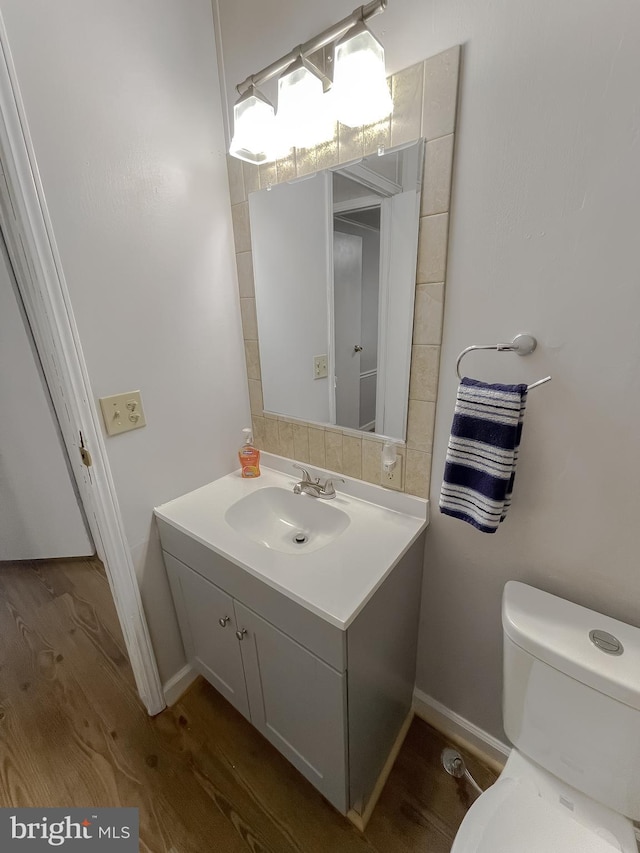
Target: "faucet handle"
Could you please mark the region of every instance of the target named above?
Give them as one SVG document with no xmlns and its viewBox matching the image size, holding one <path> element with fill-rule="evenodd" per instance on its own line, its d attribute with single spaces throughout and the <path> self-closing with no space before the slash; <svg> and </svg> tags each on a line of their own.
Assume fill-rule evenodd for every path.
<svg viewBox="0 0 640 853">
<path fill-rule="evenodd" d="M 334 481 L 339 481 L 345 483 L 344 478 L 340 477 L 327 478 L 327 479 L 322 487 L 322 491 L 325 496 L 335 496 L 336 492 L 335 493 Z"/>
<path fill-rule="evenodd" d="M 301 465 L 297 463 L 293 463 L 293 467 L 301 470 L 303 474 L 303 478 L 302 482 L 307 483 L 312 483 L 313 481 L 307 469 Z"/>
</svg>

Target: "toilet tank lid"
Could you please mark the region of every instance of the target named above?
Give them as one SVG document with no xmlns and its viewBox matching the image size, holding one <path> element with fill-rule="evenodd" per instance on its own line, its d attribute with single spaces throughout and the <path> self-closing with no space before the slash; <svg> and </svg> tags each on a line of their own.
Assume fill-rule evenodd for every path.
<svg viewBox="0 0 640 853">
<path fill-rule="evenodd" d="M 503 631 L 513 642 L 535 657 L 577 680 L 640 711 L 640 629 L 603 615 L 522 583 L 510 580 L 504 587 L 502 611 Z M 613 647 L 605 635 L 612 635 L 622 646 L 622 654 L 611 654 L 599 647 L 596 642 L 608 648 Z M 602 632 L 594 637 L 595 643 L 590 636 L 593 631 Z"/>
</svg>

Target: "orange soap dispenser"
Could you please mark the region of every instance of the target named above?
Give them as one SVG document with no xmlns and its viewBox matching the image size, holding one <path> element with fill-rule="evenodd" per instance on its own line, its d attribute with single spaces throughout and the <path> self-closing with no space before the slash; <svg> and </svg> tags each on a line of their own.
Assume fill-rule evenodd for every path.
<svg viewBox="0 0 640 853">
<path fill-rule="evenodd" d="M 253 437 L 251 428 L 246 428 L 242 430 L 244 437 L 244 442 L 238 453 L 241 469 L 241 474 L 242 478 L 255 478 L 260 476 L 260 469 L 259 465 L 260 451 L 253 446 Z"/>
</svg>

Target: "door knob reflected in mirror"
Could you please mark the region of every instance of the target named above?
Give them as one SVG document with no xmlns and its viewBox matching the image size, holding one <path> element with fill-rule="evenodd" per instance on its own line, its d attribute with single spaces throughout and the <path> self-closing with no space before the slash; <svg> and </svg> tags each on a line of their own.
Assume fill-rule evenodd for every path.
<svg viewBox="0 0 640 853">
<path fill-rule="evenodd" d="M 223 616 L 225 617 L 221 617 L 218 621 L 220 626 L 224 628 L 229 621 L 230 621 L 230 617 L 228 616 Z"/>
<path fill-rule="evenodd" d="M 237 631 L 236 632 L 236 636 L 238 640 L 242 640 L 245 634 L 246 636 L 247 632 L 247 629 L 242 629 Z"/>
</svg>

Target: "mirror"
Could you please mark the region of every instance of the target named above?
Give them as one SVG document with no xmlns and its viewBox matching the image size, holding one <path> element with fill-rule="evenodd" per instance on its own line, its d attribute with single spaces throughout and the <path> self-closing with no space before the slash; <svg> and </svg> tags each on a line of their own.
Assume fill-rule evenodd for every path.
<svg viewBox="0 0 640 853">
<path fill-rule="evenodd" d="M 406 432 L 424 141 L 420 141 L 250 194 L 249 205 L 264 408 L 267 412 L 326 425 L 335 425 L 405 440 Z"/>
</svg>

